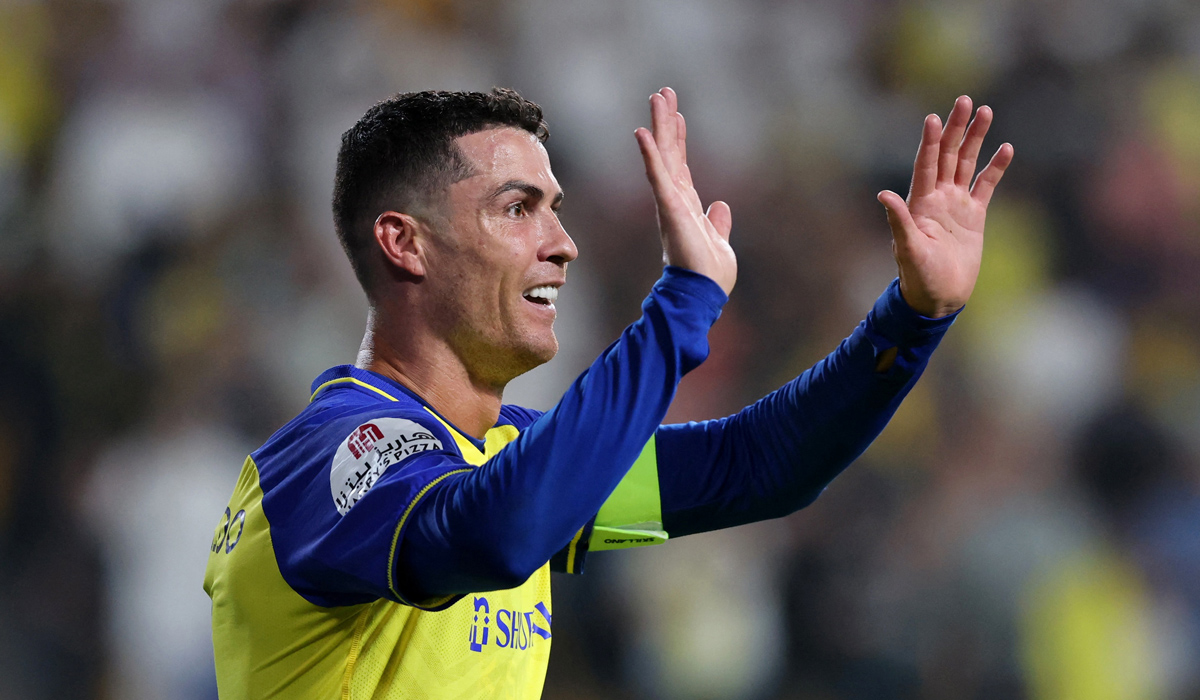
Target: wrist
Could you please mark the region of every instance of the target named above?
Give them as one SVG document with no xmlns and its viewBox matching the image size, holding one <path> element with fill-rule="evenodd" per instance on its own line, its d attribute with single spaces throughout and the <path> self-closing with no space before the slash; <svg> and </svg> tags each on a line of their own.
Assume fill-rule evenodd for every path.
<svg viewBox="0 0 1200 700">
<path fill-rule="evenodd" d="M 940 336 L 952 325 L 960 309 L 939 317 L 927 316 L 909 304 L 902 294 L 899 280 L 895 280 L 879 298 L 867 318 L 867 324 L 870 334 L 876 337 L 873 341 L 879 351 L 894 346 L 906 347 L 926 342 L 931 336 Z"/>
<path fill-rule="evenodd" d="M 728 295 L 723 289 L 720 284 L 707 275 L 679 266 L 669 264 L 664 266 L 663 273 L 655 287 L 660 288 L 670 288 L 697 298 L 701 300 L 718 314 L 729 299 Z"/>
<path fill-rule="evenodd" d="M 913 292 L 905 282 L 902 275 L 899 279 L 899 291 L 902 300 L 910 309 L 920 316 L 930 319 L 940 319 L 956 314 L 965 307 L 965 302 L 936 300 L 926 294 L 918 294 Z"/>
</svg>

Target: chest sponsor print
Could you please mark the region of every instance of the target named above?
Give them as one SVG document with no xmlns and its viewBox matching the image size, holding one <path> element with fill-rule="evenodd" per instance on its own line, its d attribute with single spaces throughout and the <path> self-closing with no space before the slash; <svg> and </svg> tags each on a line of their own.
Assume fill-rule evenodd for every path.
<svg viewBox="0 0 1200 700">
<path fill-rule="evenodd" d="M 499 608 L 493 611 L 492 606 L 487 597 L 475 596 L 472 600 L 474 611 L 469 637 L 469 647 L 471 651 L 481 652 L 490 644 L 496 647 L 525 652 L 533 644 L 535 636 L 547 640 L 551 639 L 551 614 L 544 602 L 537 602 L 533 610 L 524 611 Z"/>
<path fill-rule="evenodd" d="M 442 449 L 442 443 L 428 429 L 416 422 L 404 418 L 382 417 L 365 423 L 357 427 L 339 446 L 333 458 L 330 473 L 331 494 L 338 512 L 344 516 L 372 487 L 389 467 L 415 454 L 426 451 Z"/>
</svg>

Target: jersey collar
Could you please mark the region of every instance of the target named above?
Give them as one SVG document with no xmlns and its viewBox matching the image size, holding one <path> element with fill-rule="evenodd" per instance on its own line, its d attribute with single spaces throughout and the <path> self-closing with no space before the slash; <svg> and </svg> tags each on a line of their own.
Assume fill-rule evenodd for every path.
<svg viewBox="0 0 1200 700">
<path fill-rule="evenodd" d="M 380 400 L 399 401 L 401 396 L 407 396 L 428 410 L 461 435 L 482 450 L 486 441 L 474 437 L 460 429 L 409 388 L 391 379 L 379 374 L 350 365 L 338 365 L 327 370 L 312 381 L 310 403 L 326 392 L 350 386 L 357 386 L 367 390 L 378 396 Z"/>
</svg>

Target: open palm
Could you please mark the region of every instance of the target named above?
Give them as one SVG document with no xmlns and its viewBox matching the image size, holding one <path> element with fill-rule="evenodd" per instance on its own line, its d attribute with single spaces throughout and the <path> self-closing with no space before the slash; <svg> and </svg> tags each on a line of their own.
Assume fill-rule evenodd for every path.
<svg viewBox="0 0 1200 700">
<path fill-rule="evenodd" d="M 899 267 L 901 292 L 908 304 L 924 316 L 937 317 L 952 313 L 964 305 L 972 292 L 979 273 L 987 208 L 995 188 L 1012 159 L 1014 152 L 1011 144 L 1003 144 L 971 185 L 981 147 L 993 117 L 991 109 L 984 105 L 971 120 L 972 103 L 969 97 L 963 96 L 956 101 L 944 128 L 936 114 L 926 118 L 907 201 L 892 191 L 881 192 L 878 197 L 887 209 L 889 222 L 893 235 L 893 250 Z"/>
<path fill-rule="evenodd" d="M 737 269 L 736 255 L 728 243 L 733 220 L 729 206 L 723 201 L 715 201 L 705 211 L 695 189 L 687 162 L 686 143 L 686 122 L 678 110 L 678 97 L 671 88 L 665 87 L 650 97 L 652 129 L 638 128 L 635 133 L 655 198 L 665 262 L 708 276 L 728 295 L 736 283 Z"/>
</svg>

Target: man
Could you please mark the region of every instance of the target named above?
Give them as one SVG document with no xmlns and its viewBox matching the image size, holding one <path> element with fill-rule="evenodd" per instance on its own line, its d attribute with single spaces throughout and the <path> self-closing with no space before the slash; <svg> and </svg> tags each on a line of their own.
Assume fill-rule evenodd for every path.
<svg viewBox="0 0 1200 700">
<path fill-rule="evenodd" d="M 729 207 L 720 201 L 703 210 L 687 169 L 685 124 L 673 90 L 651 96 L 652 129 L 635 132 L 657 204 L 666 268 L 643 305 L 643 313 L 546 414 L 501 403 L 505 383 L 555 355 L 554 302 L 577 250 L 556 217 L 563 197 L 541 143 L 548 137 L 540 108 L 511 91 L 404 94 L 374 106 L 343 138 L 333 198 L 337 231 L 371 305 L 357 365 L 331 368 L 314 381 L 311 405 L 249 457 L 212 543 L 205 587 L 211 596 L 218 680 L 222 698 L 534 698 L 540 695 L 552 637 L 549 570 L 578 573 L 587 550 L 659 543 L 668 538 L 784 515 L 806 505 L 878 435 L 973 289 L 979 269 L 986 204 L 1013 154 L 1006 143 L 971 186 L 979 149 L 993 115 L 959 97 L 944 129 L 936 116 L 927 117 L 908 201 L 884 191 L 900 275 L 853 334 L 821 363 L 748 409 L 720 421 L 660 426 L 679 379 L 707 356 L 706 335 L 737 279 Z"/>
</svg>

